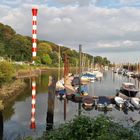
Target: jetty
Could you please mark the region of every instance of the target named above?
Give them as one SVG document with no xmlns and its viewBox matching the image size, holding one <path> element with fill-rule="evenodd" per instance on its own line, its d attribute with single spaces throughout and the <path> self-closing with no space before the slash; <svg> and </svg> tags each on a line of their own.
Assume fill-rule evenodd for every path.
<svg viewBox="0 0 140 140">
<path fill-rule="evenodd" d="M 28 78 L 37 77 L 41 74 L 41 70 L 40 69 L 37 69 L 33 70 L 21 71 L 17 72 L 16 77 L 16 79 L 23 79 Z"/>
</svg>

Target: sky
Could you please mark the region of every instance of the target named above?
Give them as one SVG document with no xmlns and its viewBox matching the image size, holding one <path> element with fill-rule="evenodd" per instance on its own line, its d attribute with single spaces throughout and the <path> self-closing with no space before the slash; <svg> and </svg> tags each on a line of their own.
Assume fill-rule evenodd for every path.
<svg viewBox="0 0 140 140">
<path fill-rule="evenodd" d="M 57 44 L 66 46 L 72 49 L 78 50 L 79 43 L 80 45 L 81 43 L 83 52 L 85 52 L 95 56 L 99 55 L 100 56 L 107 57 L 111 62 L 120 63 L 127 63 L 129 62 L 134 63 L 139 62 L 140 58 L 140 0 L 0 0 L 0 22 L 9 25 L 17 31 L 15 32 L 25 35 L 32 36 L 32 15 L 31 11 L 32 7 L 38 7 L 38 14 L 37 18 L 38 24 L 37 30 L 39 31 L 37 35 L 39 39 L 51 41 Z"/>
</svg>

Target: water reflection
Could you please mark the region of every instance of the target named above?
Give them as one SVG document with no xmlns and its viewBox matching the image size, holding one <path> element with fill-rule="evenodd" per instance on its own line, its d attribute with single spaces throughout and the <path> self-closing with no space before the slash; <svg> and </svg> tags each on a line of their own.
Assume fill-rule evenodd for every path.
<svg viewBox="0 0 140 140">
<path fill-rule="evenodd" d="M 31 129 L 35 129 L 36 128 L 35 117 L 35 111 L 36 97 L 36 80 L 34 76 L 32 79 L 32 94 L 31 107 L 31 122 L 30 127 Z"/>
<path fill-rule="evenodd" d="M 29 123 L 31 115 L 31 91 L 32 93 L 31 86 L 30 86 L 25 90 L 23 94 L 19 95 L 14 101 L 10 103 L 4 111 L 4 114 L 3 112 L 5 122 L 4 123 L 5 127 L 4 128 L 4 134 L 6 138 L 6 140 L 15 140 L 11 138 L 17 133 L 19 134 L 23 137 L 30 135 L 34 136 L 35 137 L 42 135 L 43 131 L 47 130 L 53 127 L 53 126 L 57 127 L 61 124 L 72 119 L 77 115 L 83 114 L 88 115 L 94 117 L 100 114 L 101 114 L 105 113 L 94 109 L 86 111 L 85 109 L 81 107 L 81 103 L 75 103 L 71 101 L 67 101 L 63 100 L 61 101 L 56 98 L 55 99 L 55 94 L 50 94 L 50 90 L 54 91 L 54 85 L 50 86 L 48 86 L 49 82 L 49 76 L 53 77 L 54 75 L 57 80 L 57 76 L 58 70 L 48 70 L 45 74 L 45 71 L 36 81 L 37 90 L 36 95 L 36 132 L 32 132 L 29 127 Z M 121 75 L 115 74 L 113 76 L 111 71 L 106 71 L 102 80 L 100 81 L 95 81 L 94 83 L 90 83 L 88 86 L 89 94 L 91 96 L 112 96 L 116 94 L 116 89 L 120 89 L 122 82 L 124 82 L 128 81 L 128 78 Z M 114 108 L 112 109 L 114 110 L 107 112 L 107 116 L 108 115 L 112 117 L 118 122 L 118 121 L 123 122 L 124 125 L 128 126 L 128 123 L 131 117 L 134 120 L 139 121 L 140 119 L 138 111 L 128 111 L 128 114 L 124 114 L 122 110 L 120 111 Z M 138 87 L 139 81 L 132 79 L 131 79 L 131 82 L 134 83 L 136 82 Z M 30 81 L 28 81 L 29 86 L 30 85 Z"/>
</svg>

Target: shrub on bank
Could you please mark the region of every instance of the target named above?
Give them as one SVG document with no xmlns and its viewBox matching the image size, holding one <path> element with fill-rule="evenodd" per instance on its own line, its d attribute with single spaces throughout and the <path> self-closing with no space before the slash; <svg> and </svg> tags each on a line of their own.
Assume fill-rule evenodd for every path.
<svg viewBox="0 0 140 140">
<path fill-rule="evenodd" d="M 127 128 L 125 128 L 121 125 L 117 123 L 113 122 L 111 118 L 103 116 L 99 116 L 95 119 L 85 116 L 79 116 L 77 117 L 68 123 L 64 124 L 57 129 L 55 129 L 46 133 L 42 137 L 37 139 L 38 140 L 111 140 L 139 140 L 138 136 L 131 130 Z"/>
<path fill-rule="evenodd" d="M 4 61 L 0 62 L 0 86 L 3 86 L 1 85 L 7 82 L 10 82 L 12 79 L 14 75 L 15 71 L 15 70 L 12 64 L 8 62 Z"/>
</svg>

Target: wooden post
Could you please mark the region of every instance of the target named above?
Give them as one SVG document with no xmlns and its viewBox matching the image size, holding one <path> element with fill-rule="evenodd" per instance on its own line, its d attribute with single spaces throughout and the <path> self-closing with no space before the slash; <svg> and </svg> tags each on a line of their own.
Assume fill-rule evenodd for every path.
<svg viewBox="0 0 140 140">
<path fill-rule="evenodd" d="M 66 120 L 66 107 L 67 99 L 65 97 L 64 102 L 64 120 Z"/>
<path fill-rule="evenodd" d="M 53 122 L 54 112 L 54 108 L 55 94 L 56 81 L 54 77 L 49 76 L 48 92 L 48 107 L 47 111 L 46 124 L 46 131 L 52 129 L 53 127 Z"/>
<path fill-rule="evenodd" d="M 3 138 L 3 115 L 1 110 L 0 112 L 0 140 L 4 139 Z"/>
</svg>

